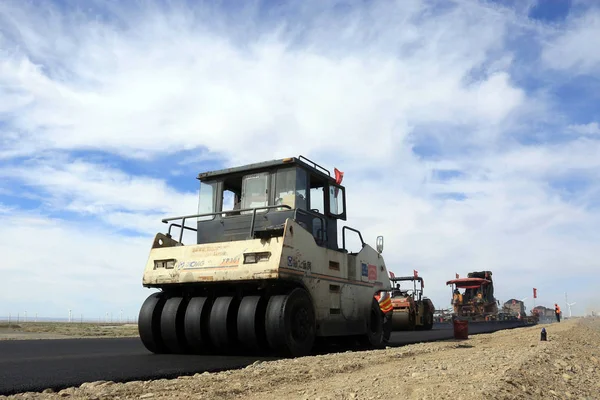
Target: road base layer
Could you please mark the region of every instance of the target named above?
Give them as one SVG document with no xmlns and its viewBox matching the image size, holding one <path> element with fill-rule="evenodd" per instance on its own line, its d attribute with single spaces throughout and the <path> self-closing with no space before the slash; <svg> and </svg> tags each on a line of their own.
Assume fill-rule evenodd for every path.
<svg viewBox="0 0 600 400">
<path fill-rule="evenodd" d="M 384 350 L 341 353 L 255 363 L 243 369 L 214 373 L 205 373 L 169 380 L 139 381 L 120 383 L 102 381 L 83 384 L 79 387 L 64 389 L 58 392 L 18 394 L 0 398 L 26 398 L 56 399 L 60 398 L 93 399 L 114 398 L 125 399 L 242 398 L 250 400 L 311 399 L 366 399 L 383 398 L 454 399 L 543 399 L 562 398 L 593 399 L 600 393 L 600 318 L 580 318 L 554 323 L 471 336 L 466 340 L 447 340 L 438 342 L 413 344 Z M 547 341 L 540 341 L 541 328 L 547 329 Z"/>
</svg>

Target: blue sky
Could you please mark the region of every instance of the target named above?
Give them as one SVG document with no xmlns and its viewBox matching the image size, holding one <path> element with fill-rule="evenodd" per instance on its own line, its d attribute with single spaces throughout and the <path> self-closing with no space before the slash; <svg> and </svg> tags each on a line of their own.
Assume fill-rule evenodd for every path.
<svg viewBox="0 0 600 400">
<path fill-rule="evenodd" d="M 594 43 L 600 35 L 600 6 L 594 1 L 408 1 L 272 2 L 223 2 L 218 6 L 192 2 L 92 2 L 84 9 L 75 1 L 33 2 L 10 0 L 0 3 L 0 201 L 1 265 L 0 316 L 21 313 L 66 317 L 69 310 L 93 319 L 107 314 L 134 316 L 150 291 L 141 287 L 141 278 L 152 236 L 165 228 L 159 219 L 196 211 L 198 172 L 254 161 L 303 154 L 332 169 L 345 171 L 350 225 L 358 228 L 373 246 L 378 234 L 384 234 L 386 263 L 398 275 L 417 269 L 427 281 L 426 292 L 440 308 L 449 306 L 448 278 L 476 270 L 493 270 L 499 299 L 532 297 L 532 287 L 538 287 L 537 304 L 563 303 L 566 290 L 577 314 L 600 309 L 597 245 L 600 239 L 600 53 Z"/>
</svg>

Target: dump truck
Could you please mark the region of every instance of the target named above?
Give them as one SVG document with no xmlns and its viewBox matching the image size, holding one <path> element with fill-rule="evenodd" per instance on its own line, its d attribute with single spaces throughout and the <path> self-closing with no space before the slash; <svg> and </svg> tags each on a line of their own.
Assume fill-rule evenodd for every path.
<svg viewBox="0 0 600 400">
<path fill-rule="evenodd" d="M 424 283 L 423 278 L 418 276 L 406 276 L 402 277 L 395 277 L 389 278 L 396 287 L 392 289 L 391 300 L 393 308 L 392 321 L 392 331 L 427 330 L 432 329 L 435 309 L 431 300 L 423 295 Z M 411 281 L 413 284 L 413 288 L 404 290 L 401 287 L 400 281 Z M 417 288 L 417 280 L 420 284 L 420 288 Z"/>
<path fill-rule="evenodd" d="M 197 178 L 199 182 L 198 213 L 162 219 L 168 226 L 166 233 L 156 233 L 141 280 L 143 287 L 157 289 L 142 304 L 139 315 L 139 335 L 144 346 L 152 353 L 268 354 L 296 357 L 310 354 L 317 339 L 348 341 L 349 336 L 369 348 L 383 348 L 389 339 L 390 327 L 374 296 L 392 288 L 383 255 L 383 237 L 378 235 L 375 249 L 365 242 L 360 231 L 347 225 L 341 228 L 341 247 L 338 235 L 338 221 L 346 221 L 346 190 L 341 184 L 343 173 L 335 169 L 335 175 L 320 165 L 301 155 L 293 157 L 200 173 Z M 348 234 L 356 235 L 362 247 L 353 253 L 345 247 Z M 184 232 L 192 236 L 184 244 Z"/>
<path fill-rule="evenodd" d="M 454 315 L 473 320 L 494 320 L 497 318 L 499 301 L 494 298 L 494 289 L 491 271 L 469 272 L 466 278 L 459 278 L 445 282 L 453 288 L 452 302 L 454 309 Z M 460 293 L 460 289 L 464 289 L 464 293 Z"/>
</svg>

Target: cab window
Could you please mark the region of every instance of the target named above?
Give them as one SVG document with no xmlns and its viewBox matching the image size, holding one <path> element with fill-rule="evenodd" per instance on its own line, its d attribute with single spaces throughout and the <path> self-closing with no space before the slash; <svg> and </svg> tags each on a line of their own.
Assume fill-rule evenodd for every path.
<svg viewBox="0 0 600 400">
<path fill-rule="evenodd" d="M 268 184 L 268 173 L 262 173 L 258 174 L 254 174 L 245 176 L 242 182 L 242 200 L 241 209 L 248 209 L 267 206 L 269 197 Z"/>
<path fill-rule="evenodd" d="M 293 209 L 296 208 L 296 168 L 287 168 L 279 170 L 275 173 L 275 205 L 286 205 Z M 282 208 L 277 210 L 284 210 Z"/>
<path fill-rule="evenodd" d="M 332 215 L 337 216 L 344 214 L 344 201 L 343 190 L 337 186 L 331 185 L 329 188 L 329 205 L 330 209 L 329 211 Z"/>
</svg>

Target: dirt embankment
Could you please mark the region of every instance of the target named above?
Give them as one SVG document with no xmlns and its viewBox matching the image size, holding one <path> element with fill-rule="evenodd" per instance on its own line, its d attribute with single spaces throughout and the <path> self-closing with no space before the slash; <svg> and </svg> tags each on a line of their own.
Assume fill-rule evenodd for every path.
<svg viewBox="0 0 600 400">
<path fill-rule="evenodd" d="M 103 399 L 247 399 L 251 400 L 310 399 L 469 399 L 600 399 L 600 319 L 567 320 L 556 324 L 496 332 L 491 334 L 473 336 L 467 341 L 448 341 L 413 345 L 378 351 L 334 354 L 271 362 L 257 363 L 242 370 L 211 374 L 207 373 L 171 380 L 121 383 L 105 382 L 87 383 L 78 388 L 65 389 L 57 393 L 31 393 L 15 395 L 8 398 L 34 398 L 47 399 L 70 398 L 98 400 Z M 543 326 L 548 330 L 548 342 L 540 342 L 540 331 Z"/>
<path fill-rule="evenodd" d="M 5 323 L 0 324 L 0 340 L 44 339 L 82 338 L 83 337 L 131 337 L 138 336 L 138 329 L 137 324 L 111 324 L 89 323 L 82 323 L 74 322 L 70 323 L 48 322 L 26 322 L 18 324 L 12 323 L 11 324 Z"/>
</svg>

